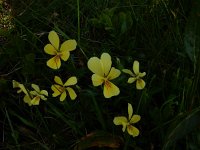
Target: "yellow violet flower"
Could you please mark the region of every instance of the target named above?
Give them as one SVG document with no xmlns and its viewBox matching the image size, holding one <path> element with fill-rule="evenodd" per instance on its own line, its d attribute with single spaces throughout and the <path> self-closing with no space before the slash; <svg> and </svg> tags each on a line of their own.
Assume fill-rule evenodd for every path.
<svg viewBox="0 0 200 150">
<path fill-rule="evenodd" d="M 60 101 L 64 101 L 67 95 L 66 91 L 68 91 L 69 95 L 71 99 L 71 100 L 75 100 L 77 96 L 74 90 L 70 87 L 68 86 L 75 85 L 77 82 L 77 78 L 75 76 L 71 77 L 63 84 L 63 83 L 60 77 L 56 76 L 55 75 L 54 80 L 57 84 L 52 85 L 51 88 L 54 92 L 52 95 L 54 97 L 56 97 L 60 95 Z"/>
<path fill-rule="evenodd" d="M 61 61 L 60 59 L 64 60 L 62 61 L 67 61 L 70 55 L 70 51 L 71 51 L 75 50 L 77 45 L 76 40 L 68 40 L 61 44 L 61 47 L 60 44 L 60 40 L 58 35 L 55 31 L 51 31 L 48 36 L 48 38 L 50 42 L 50 44 L 47 44 L 44 48 L 44 50 L 47 54 L 55 56 L 53 57 L 47 61 L 47 66 L 48 66 L 53 69 L 59 69 L 61 65 Z"/>
<path fill-rule="evenodd" d="M 109 81 L 116 78 L 121 74 L 120 70 L 117 69 L 113 67 L 110 66 L 112 65 L 111 56 L 107 53 L 103 53 L 100 59 L 96 57 L 94 57 L 90 58 L 87 64 L 90 71 L 91 71 L 95 74 L 92 75 L 92 80 L 93 86 L 98 86 L 103 84 L 104 86 L 103 95 L 104 93 L 105 98 L 110 98 L 110 97 L 118 95 L 120 92 L 119 88 L 111 82 Z"/>
<path fill-rule="evenodd" d="M 136 81 L 136 88 L 139 90 L 143 89 L 145 86 L 145 81 L 141 78 L 144 77 L 146 74 L 146 72 L 141 73 L 139 70 L 139 63 L 138 61 L 134 61 L 133 64 L 133 73 L 132 71 L 128 69 L 124 69 L 122 70 L 123 72 L 128 74 L 132 76 L 128 79 L 128 83 L 132 83 Z"/>
<path fill-rule="evenodd" d="M 34 90 L 29 92 L 31 93 L 30 94 L 33 98 L 31 100 L 31 104 L 34 105 L 39 105 L 40 99 L 45 100 L 46 100 L 48 99 L 44 96 L 48 96 L 48 92 L 45 90 L 40 90 L 39 86 L 35 84 L 33 84 L 31 85 Z"/>
<path fill-rule="evenodd" d="M 13 84 L 13 88 L 20 88 L 17 90 L 17 94 L 18 93 L 24 92 L 24 94 L 28 94 L 28 92 L 24 86 L 24 85 L 20 83 L 17 81 L 13 80 L 12 82 Z"/>
<path fill-rule="evenodd" d="M 128 133 L 128 134 L 133 136 L 134 137 L 138 136 L 139 134 L 139 130 L 131 124 L 138 123 L 136 122 L 140 121 L 141 117 L 139 115 L 135 115 L 135 113 L 133 116 L 133 109 L 131 104 L 129 102 L 128 104 L 128 118 L 127 118 L 124 116 L 114 117 L 113 123 L 116 125 L 122 125 L 123 127 L 122 126 L 122 131 L 125 132 L 126 128 Z"/>
<path fill-rule="evenodd" d="M 23 92 L 25 95 L 23 99 L 23 101 L 29 105 L 30 106 L 35 105 L 39 105 L 40 99 L 45 100 L 46 100 L 48 99 L 44 96 L 48 96 L 48 92 L 45 90 L 41 90 L 40 92 L 40 89 L 38 85 L 34 84 L 31 85 L 34 90 L 32 91 L 27 90 L 24 85 L 14 80 L 13 81 L 13 88 L 18 88 L 20 89 L 16 92 L 19 93 Z"/>
</svg>

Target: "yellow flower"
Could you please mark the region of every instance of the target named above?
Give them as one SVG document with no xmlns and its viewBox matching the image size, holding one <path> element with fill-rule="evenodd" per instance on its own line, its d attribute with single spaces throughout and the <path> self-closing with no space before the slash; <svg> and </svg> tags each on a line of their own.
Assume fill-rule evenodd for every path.
<svg viewBox="0 0 200 150">
<path fill-rule="evenodd" d="M 124 116 L 114 117 L 113 123 L 116 125 L 121 125 L 123 126 L 122 130 L 124 133 L 127 128 L 127 132 L 134 137 L 138 136 L 139 134 L 139 130 L 131 124 L 138 123 L 136 122 L 140 121 L 141 117 L 139 115 L 135 115 L 135 113 L 133 116 L 133 109 L 131 104 L 129 102 L 128 104 L 128 119 Z"/>
<path fill-rule="evenodd" d="M 44 96 L 48 96 L 48 92 L 45 90 L 40 90 L 39 86 L 35 84 L 33 84 L 31 85 L 34 90 L 32 91 L 30 91 L 31 98 L 32 96 L 33 98 L 31 100 L 31 104 L 34 105 L 39 105 L 40 99 L 45 100 L 46 100 L 48 99 Z"/>
<path fill-rule="evenodd" d="M 68 91 L 69 95 L 71 99 L 71 100 L 75 100 L 77 96 L 74 90 L 70 87 L 68 86 L 75 85 L 77 82 L 77 78 L 75 76 L 71 77 L 63 84 L 63 83 L 60 77 L 56 76 L 55 75 L 54 80 L 57 84 L 52 85 L 51 88 L 54 92 L 52 95 L 53 97 L 57 97 L 57 96 L 61 95 L 60 97 L 60 101 L 64 101 L 67 95 L 66 91 Z"/>
<path fill-rule="evenodd" d="M 96 57 L 93 57 L 89 59 L 88 64 L 87 64 L 89 69 L 94 73 L 92 76 L 92 80 L 93 86 L 98 86 L 103 84 L 104 85 L 104 89 L 103 91 L 105 98 L 110 98 L 110 97 L 118 95 L 120 92 L 119 88 L 111 82 L 109 81 L 116 78 L 121 74 L 120 70 L 117 69 L 113 67 L 110 66 L 112 65 L 111 56 L 107 53 L 103 53 L 100 59 Z"/>
<path fill-rule="evenodd" d="M 44 96 L 48 96 L 48 92 L 45 90 L 41 90 L 40 92 L 40 89 L 38 85 L 34 84 L 31 85 L 34 90 L 32 91 L 27 90 L 24 85 L 14 80 L 13 81 L 13 88 L 18 88 L 20 89 L 16 92 L 19 93 L 23 92 L 25 95 L 23 99 L 23 101 L 29 105 L 30 106 L 35 105 L 39 105 L 40 99 L 45 100 L 46 100 L 48 99 Z"/>
<path fill-rule="evenodd" d="M 139 90 L 143 89 L 145 86 L 145 81 L 142 79 L 140 79 L 146 75 L 146 72 L 141 73 L 139 70 L 139 63 L 138 61 L 134 61 L 133 66 L 133 73 L 132 71 L 128 69 L 124 69 L 122 70 L 123 72 L 128 74 L 132 76 L 128 79 L 128 83 L 134 83 L 132 82 L 136 81 L 136 88 Z"/>
<path fill-rule="evenodd" d="M 28 94 L 28 92 L 23 84 L 20 83 L 14 80 L 12 82 L 13 84 L 13 88 L 20 88 L 17 90 L 17 94 L 18 93 L 24 92 L 24 94 Z"/>
<path fill-rule="evenodd" d="M 47 61 L 47 66 L 48 66 L 53 69 L 59 69 L 61 65 L 61 61 L 60 59 L 64 60 L 62 61 L 67 61 L 70 55 L 70 51 L 71 51 L 75 50 L 77 45 L 76 40 L 68 40 L 61 44 L 61 47 L 60 45 L 60 41 L 59 37 L 55 31 L 51 31 L 48 36 L 48 38 L 50 42 L 50 44 L 48 44 L 44 47 L 44 51 L 48 54 L 50 55 L 54 55 L 54 57 Z"/>
</svg>

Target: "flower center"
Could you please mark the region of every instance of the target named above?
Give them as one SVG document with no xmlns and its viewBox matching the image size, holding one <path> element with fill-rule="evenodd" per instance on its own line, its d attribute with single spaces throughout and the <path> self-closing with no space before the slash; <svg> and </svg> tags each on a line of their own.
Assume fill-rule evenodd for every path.
<svg viewBox="0 0 200 150">
<path fill-rule="evenodd" d="M 65 90 L 65 88 L 61 86 L 59 86 L 58 89 L 60 93 L 63 93 Z"/>
<path fill-rule="evenodd" d="M 105 79 L 104 84 L 105 82 L 105 86 L 108 88 L 111 88 L 111 84 L 109 80 Z"/>
</svg>

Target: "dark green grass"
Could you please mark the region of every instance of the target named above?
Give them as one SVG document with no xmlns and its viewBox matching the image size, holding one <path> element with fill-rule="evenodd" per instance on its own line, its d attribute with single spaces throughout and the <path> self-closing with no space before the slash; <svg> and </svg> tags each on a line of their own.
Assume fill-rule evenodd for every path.
<svg viewBox="0 0 200 150">
<path fill-rule="evenodd" d="M 2 116 L 0 124 L 2 149 L 72 149 L 80 142 L 79 146 L 83 148 L 92 145 L 80 140 L 87 135 L 96 131 L 103 131 L 122 138 L 124 142 L 119 149 L 142 149 L 146 150 L 153 149 L 178 149 L 196 150 L 200 148 L 200 134 L 199 127 L 200 123 L 199 92 L 199 56 L 200 40 L 199 3 L 186 0 L 127 0 L 123 1 L 93 0 L 78 1 L 72 0 L 28 0 L 10 1 L 13 12 L 15 28 L 5 36 L 5 40 L 0 46 L 0 104 Z M 112 56 L 113 66 L 119 69 L 131 68 L 134 60 L 140 61 L 140 70 L 148 73 L 145 77 L 146 87 L 140 91 L 135 89 L 135 84 L 126 84 L 128 76 L 123 74 L 114 81 L 120 88 L 120 95 L 109 99 L 104 98 L 101 87 L 92 87 L 91 77 L 92 73 L 87 69 L 87 62 L 90 57 L 95 56 L 99 57 L 103 52 L 107 52 Z M 78 43 L 77 49 L 71 53 L 70 58 L 67 62 L 63 62 L 60 70 L 52 70 L 46 66 L 46 62 L 50 57 L 42 50 L 48 42 L 48 33 L 52 30 L 57 31 L 62 41 L 75 38 Z M 52 92 L 50 88 L 53 83 L 54 75 L 59 75 L 64 81 L 71 76 L 77 76 L 79 86 L 76 90 L 78 96 L 76 100 L 72 101 L 67 97 L 66 101 L 60 103 L 59 98 L 51 98 Z M 48 101 L 41 101 L 40 105 L 31 107 L 24 103 L 22 95 L 16 94 L 16 89 L 12 89 L 12 80 L 16 80 L 30 87 L 32 83 L 38 84 L 41 88 L 49 91 Z M 140 131 L 140 135 L 136 138 L 130 137 L 121 131 L 121 126 L 113 125 L 113 117 L 120 115 L 127 115 L 127 103 L 132 103 L 134 112 L 141 115 L 141 121 L 136 124 Z M 106 147 L 98 149 L 110 149 Z"/>
</svg>

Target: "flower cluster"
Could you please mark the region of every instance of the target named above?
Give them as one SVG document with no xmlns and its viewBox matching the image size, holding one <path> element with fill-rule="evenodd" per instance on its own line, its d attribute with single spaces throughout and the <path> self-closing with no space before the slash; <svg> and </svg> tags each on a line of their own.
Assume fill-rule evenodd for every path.
<svg viewBox="0 0 200 150">
<path fill-rule="evenodd" d="M 110 98 L 113 96 L 117 96 L 120 92 L 119 88 L 114 84 L 110 81 L 120 76 L 121 73 L 120 70 L 119 70 L 114 67 L 112 67 L 112 63 L 111 56 L 107 53 L 103 53 L 100 59 L 96 57 L 89 58 L 88 65 L 89 70 L 93 72 L 92 79 L 93 86 L 98 86 L 103 84 L 103 93 L 105 98 Z M 144 88 L 145 86 L 145 82 L 142 78 L 147 74 L 145 72 L 141 73 L 139 70 L 139 63 L 138 61 L 134 61 L 133 66 L 133 73 L 132 71 L 128 69 L 124 69 L 122 70 L 123 72 L 128 74 L 132 76 L 128 79 L 128 83 L 133 83 L 135 80 L 136 82 L 136 88 L 140 90 Z"/>
<path fill-rule="evenodd" d="M 102 53 L 101 58 L 93 57 L 88 60 L 87 64 L 88 68 L 93 74 L 91 78 L 93 86 L 103 86 L 103 94 L 105 98 L 110 98 L 116 96 L 120 94 L 120 89 L 114 84 L 113 80 L 117 78 L 121 75 L 121 71 L 118 69 L 112 66 L 112 61 L 111 56 L 107 53 Z M 66 61 L 69 59 L 71 51 L 75 50 L 77 45 L 76 40 L 71 39 L 64 42 L 60 45 L 60 40 L 58 35 L 55 31 L 50 31 L 48 37 L 50 43 L 44 46 L 44 52 L 48 54 L 54 56 L 49 59 L 46 63 L 49 68 L 56 70 L 61 67 L 61 60 Z M 51 85 L 51 89 L 53 92 L 51 97 L 56 97 L 60 96 L 59 100 L 64 101 L 68 94 L 71 100 L 75 100 L 78 96 L 72 86 L 76 85 L 78 80 L 76 76 L 70 76 L 64 83 L 58 75 L 54 77 L 55 84 Z M 40 90 L 39 86 L 35 84 L 30 84 L 33 90 L 29 90 L 22 84 L 14 80 L 13 81 L 13 88 L 18 88 L 17 93 L 23 93 L 25 94 L 23 99 L 25 103 L 26 103 L 30 106 L 35 105 L 39 105 L 40 100 L 47 100 L 48 92 L 45 90 Z M 122 125 L 122 131 L 125 132 L 126 128 L 128 133 L 134 137 L 139 135 L 139 130 L 132 125 L 139 121 L 141 117 L 138 115 L 133 114 L 133 110 L 132 105 L 128 102 L 128 118 L 124 116 L 119 116 L 114 118 L 113 123 L 116 125 Z M 136 82 L 136 89 L 140 90 L 145 87 L 145 82 L 142 78 L 147 74 L 144 72 L 140 72 L 139 68 L 139 64 L 138 60 L 133 62 L 133 67 L 132 71 L 128 69 L 122 69 L 122 73 L 123 72 L 130 75 L 129 80 L 128 78 L 128 83 Z"/>
<path fill-rule="evenodd" d="M 48 96 L 48 92 L 45 90 L 40 90 L 39 86 L 35 84 L 31 84 L 31 87 L 34 89 L 30 91 L 31 90 L 26 89 L 24 85 L 14 80 L 13 81 L 13 88 L 19 88 L 17 92 L 18 93 L 24 92 L 23 93 L 25 94 L 23 99 L 25 103 L 26 103 L 30 106 L 35 105 L 39 105 L 41 99 L 42 100 L 47 100 L 46 96 Z"/>
</svg>

